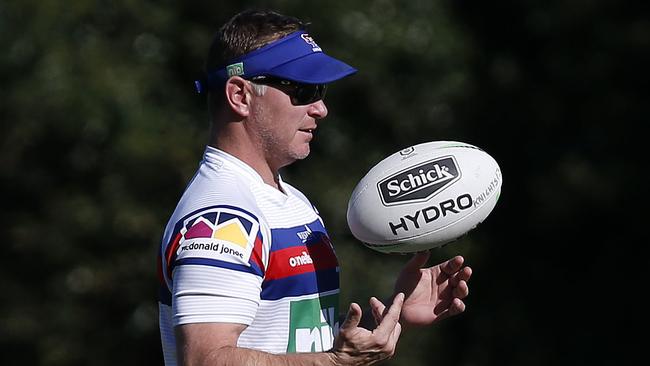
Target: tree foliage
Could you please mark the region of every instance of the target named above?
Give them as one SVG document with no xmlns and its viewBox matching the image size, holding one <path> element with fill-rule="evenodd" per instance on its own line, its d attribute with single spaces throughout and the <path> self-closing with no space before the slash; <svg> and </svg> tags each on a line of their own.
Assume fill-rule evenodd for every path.
<svg viewBox="0 0 650 366">
<path fill-rule="evenodd" d="M 157 324 L 155 257 L 165 223 L 199 160 L 206 141 L 207 113 L 204 100 L 193 93 L 192 80 L 200 73 L 209 42 L 218 25 L 244 7 L 265 6 L 311 21 L 311 32 L 325 50 L 359 68 L 359 74 L 331 86 L 327 99 L 330 116 L 320 124 L 311 157 L 284 170 L 284 178 L 302 189 L 318 207 L 326 221 L 342 265 L 342 301 L 366 303 L 369 296 L 389 296 L 395 274 L 407 258 L 374 253 L 351 238 L 345 220 L 347 200 L 357 181 L 381 158 L 408 145 L 434 140 L 457 140 L 476 144 L 492 154 L 501 164 L 505 180 L 501 201 L 487 222 L 462 240 L 433 252 L 432 262 L 462 253 L 475 270 L 467 312 L 436 327 L 407 331 L 391 364 L 418 365 L 441 364 L 468 365 L 621 364 L 636 341 L 618 338 L 625 324 L 634 324 L 634 312 L 628 312 L 630 285 L 621 279 L 629 269 L 631 226 L 626 217 L 641 188 L 641 170 L 629 156 L 639 156 L 642 143 L 638 126 L 646 120 L 650 31 L 647 6 L 607 1 L 539 2 L 420 1 L 372 0 L 320 3 L 285 0 L 219 4 L 213 2 L 91 1 L 24 0 L 0 2 L 0 121 L 0 183 L 5 194 L 0 223 L 6 247 L 0 280 L 4 294 L 0 307 L 0 363 L 4 365 L 145 365 L 162 363 Z"/>
</svg>

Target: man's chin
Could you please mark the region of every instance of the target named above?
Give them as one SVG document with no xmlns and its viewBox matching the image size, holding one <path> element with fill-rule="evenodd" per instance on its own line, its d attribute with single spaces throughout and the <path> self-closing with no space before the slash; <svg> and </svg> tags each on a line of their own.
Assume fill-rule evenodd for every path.
<svg viewBox="0 0 650 366">
<path fill-rule="evenodd" d="M 301 152 L 295 151 L 291 152 L 289 155 L 280 166 L 280 167 L 284 167 L 290 165 L 296 161 L 306 159 L 311 151 L 308 149 L 305 151 L 299 151 Z"/>
<path fill-rule="evenodd" d="M 293 162 L 306 159 L 308 157 L 309 153 L 304 153 L 306 154 L 302 154 L 294 156 Z"/>
<path fill-rule="evenodd" d="M 306 147 L 307 148 L 302 149 L 299 151 L 295 151 L 293 155 L 294 160 L 302 160 L 306 158 L 307 158 L 310 153 L 310 148 L 308 144 Z"/>
</svg>

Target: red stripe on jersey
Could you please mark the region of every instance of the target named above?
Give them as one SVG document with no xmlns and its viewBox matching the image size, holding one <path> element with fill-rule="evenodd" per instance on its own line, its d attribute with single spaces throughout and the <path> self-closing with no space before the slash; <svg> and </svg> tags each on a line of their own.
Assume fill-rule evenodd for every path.
<svg viewBox="0 0 650 366">
<path fill-rule="evenodd" d="M 283 249 L 272 252 L 270 256 L 269 265 L 265 278 L 267 280 L 273 280 L 310 272 L 326 269 L 336 268 L 339 265 L 337 259 L 332 249 L 328 244 L 323 242 L 306 246 L 302 245 Z"/>
<path fill-rule="evenodd" d="M 250 261 L 254 263 L 259 267 L 263 274 L 264 274 L 265 270 L 262 260 L 262 240 L 259 234 L 258 236 L 257 234 L 254 244 L 253 250 L 250 259 Z"/>
<path fill-rule="evenodd" d="M 172 274 L 172 262 L 174 258 L 175 260 L 175 255 L 180 244 L 180 241 L 182 237 L 181 233 L 179 232 L 168 246 L 165 253 L 167 269 L 167 275 L 171 280 Z"/>
</svg>

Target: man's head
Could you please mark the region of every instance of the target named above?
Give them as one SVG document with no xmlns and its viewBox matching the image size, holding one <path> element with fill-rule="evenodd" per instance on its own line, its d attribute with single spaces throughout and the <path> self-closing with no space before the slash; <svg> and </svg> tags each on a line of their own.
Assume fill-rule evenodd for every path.
<svg viewBox="0 0 650 366">
<path fill-rule="evenodd" d="M 211 46 L 206 66 L 207 79 L 198 84 L 200 90 L 208 90 L 211 116 L 213 120 L 212 145 L 222 148 L 235 146 L 240 149 L 264 159 L 275 169 L 305 157 L 309 152 L 309 144 L 316 121 L 327 116 L 327 109 L 322 100 L 327 84 L 356 72 L 354 68 L 325 54 L 313 39 L 306 31 L 306 24 L 295 18 L 286 16 L 270 11 L 246 11 L 236 15 L 219 30 Z"/>
<path fill-rule="evenodd" d="M 206 75 L 226 65 L 229 61 L 240 57 L 300 29 L 306 29 L 307 25 L 298 19 L 293 17 L 283 15 L 273 11 L 263 10 L 247 10 L 235 15 L 217 31 L 210 47 L 205 67 Z M 209 87 L 208 102 L 211 116 L 223 106 L 224 100 L 223 88 L 205 85 L 205 87 Z M 256 92 L 261 95 L 264 91 L 265 87 L 256 87 Z"/>
</svg>

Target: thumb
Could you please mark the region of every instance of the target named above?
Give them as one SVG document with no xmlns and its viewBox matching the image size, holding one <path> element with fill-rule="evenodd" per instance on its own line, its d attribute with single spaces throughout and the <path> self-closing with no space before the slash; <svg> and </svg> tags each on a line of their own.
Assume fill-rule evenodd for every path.
<svg viewBox="0 0 650 366">
<path fill-rule="evenodd" d="M 355 303 L 350 303 L 350 307 L 345 320 L 341 326 L 342 329 L 346 329 L 355 328 L 359 325 L 361 318 L 362 314 L 362 310 L 360 306 Z"/>
</svg>

